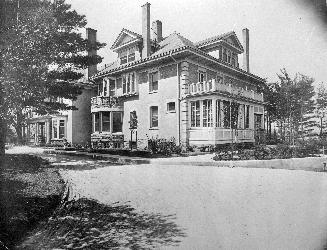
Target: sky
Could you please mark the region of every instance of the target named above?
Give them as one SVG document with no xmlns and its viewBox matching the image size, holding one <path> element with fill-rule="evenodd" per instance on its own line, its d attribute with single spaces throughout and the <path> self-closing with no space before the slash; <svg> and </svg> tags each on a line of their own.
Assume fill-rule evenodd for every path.
<svg viewBox="0 0 327 250">
<path fill-rule="evenodd" d="M 242 29 L 246 27 L 250 30 L 250 72 L 266 79 L 269 82 L 276 81 L 281 68 L 285 68 L 292 75 L 298 72 L 313 77 L 316 85 L 322 82 L 327 83 L 327 29 L 314 10 L 302 0 L 220 0 L 148 0 L 151 5 L 151 21 L 162 20 L 164 38 L 175 31 L 194 42 L 229 31 L 234 30 L 242 43 Z M 106 47 L 97 53 L 104 58 L 102 63 L 108 63 L 116 60 L 116 54 L 109 50 L 111 46 L 120 32 L 124 27 L 141 35 L 142 21 L 141 7 L 147 0 L 66 0 L 79 14 L 84 14 L 88 22 L 87 26 L 97 30 L 98 41 L 106 43 Z M 242 62 L 242 56 L 238 61 Z"/>
</svg>

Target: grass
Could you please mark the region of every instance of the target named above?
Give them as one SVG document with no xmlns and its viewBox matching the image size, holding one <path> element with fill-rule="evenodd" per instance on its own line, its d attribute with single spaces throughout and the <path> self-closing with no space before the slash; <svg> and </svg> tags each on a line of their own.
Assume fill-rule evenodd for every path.
<svg viewBox="0 0 327 250">
<path fill-rule="evenodd" d="M 45 220 L 50 217 L 52 213 L 60 203 L 62 190 L 64 186 L 57 171 L 51 167 L 46 161 L 38 157 L 29 155 L 6 155 L 5 163 L 2 163 L 0 175 L 0 198 L 1 202 L 0 207 L 0 246 L 5 249 L 13 248 L 16 244 L 24 238 L 27 232 L 35 228 L 41 220 Z"/>
</svg>

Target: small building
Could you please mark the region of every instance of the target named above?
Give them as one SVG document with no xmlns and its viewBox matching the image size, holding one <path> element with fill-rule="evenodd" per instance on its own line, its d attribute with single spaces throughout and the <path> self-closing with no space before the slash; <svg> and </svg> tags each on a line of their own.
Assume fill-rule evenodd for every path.
<svg viewBox="0 0 327 250">
<path fill-rule="evenodd" d="M 95 75 L 91 77 L 91 81 L 97 86 L 98 91 L 91 101 L 92 125 L 92 133 L 91 138 L 94 146 L 109 147 L 120 147 L 125 143 L 135 143 L 137 130 L 137 144 L 147 145 L 148 138 L 175 138 L 177 142 L 185 146 L 192 145 L 204 146 L 234 142 L 246 142 L 253 143 L 255 139 L 255 131 L 264 128 L 264 102 L 262 90 L 264 86 L 265 80 L 249 72 L 249 29 L 243 29 L 243 45 L 233 31 L 211 37 L 198 42 L 193 42 L 176 32 L 164 37 L 162 31 L 162 22 L 158 20 L 153 22 L 150 28 L 150 4 L 146 3 L 142 8 L 142 35 L 124 28 L 113 43 L 111 50 L 117 53 L 117 60 L 107 65 Z M 137 129 L 131 130 L 130 125 L 132 116 L 137 117 L 138 124 Z M 243 53 L 243 69 L 239 64 L 239 57 Z"/>
</svg>

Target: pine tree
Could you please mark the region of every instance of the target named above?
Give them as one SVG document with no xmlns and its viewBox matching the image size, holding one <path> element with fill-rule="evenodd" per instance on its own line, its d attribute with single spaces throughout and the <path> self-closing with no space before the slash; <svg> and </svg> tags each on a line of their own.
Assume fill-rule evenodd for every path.
<svg viewBox="0 0 327 250">
<path fill-rule="evenodd" d="M 9 13 L 15 13 L 1 31 L 0 37 L 0 54 L 2 65 L 0 79 L 0 86 L 3 93 L 3 99 L 1 105 L 1 117 L 15 127 L 19 142 L 22 140 L 22 126 L 26 118 L 26 113 L 29 108 L 40 114 L 54 113 L 58 110 L 71 109 L 75 108 L 63 103 L 53 101 L 60 97 L 75 100 L 81 92 L 81 87 L 75 83 L 84 76 L 81 72 L 89 66 L 101 62 L 101 56 L 88 56 L 86 52 L 91 49 L 98 50 L 106 44 L 97 43 L 95 46 L 91 44 L 77 31 L 86 26 L 85 16 L 80 15 L 62 0 L 58 0 L 53 2 L 37 0 L 25 0 L 20 2 L 18 9 Z"/>
</svg>

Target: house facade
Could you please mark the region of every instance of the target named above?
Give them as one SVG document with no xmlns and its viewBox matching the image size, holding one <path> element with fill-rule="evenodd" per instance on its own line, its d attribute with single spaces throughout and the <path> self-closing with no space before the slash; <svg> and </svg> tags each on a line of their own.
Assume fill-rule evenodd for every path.
<svg viewBox="0 0 327 250">
<path fill-rule="evenodd" d="M 125 144 L 137 141 L 138 145 L 146 145 L 149 138 L 175 138 L 177 142 L 183 145 L 211 145 L 235 142 L 244 142 L 253 143 L 255 139 L 255 133 L 264 127 L 264 101 L 262 91 L 265 80 L 249 72 L 249 29 L 243 29 L 243 46 L 233 31 L 212 37 L 199 42 L 192 42 L 178 33 L 171 34 L 166 37 L 162 37 L 162 23 L 158 20 L 153 22 L 150 29 L 150 4 L 146 3 L 142 8 L 142 35 L 136 33 L 126 29 L 121 31 L 111 48 L 117 55 L 117 60 L 110 64 L 90 78 L 97 87 L 97 94 L 91 99 L 92 129 L 91 139 L 94 146 L 109 147 L 121 147 Z M 137 117 L 137 128 L 130 129 L 133 118 Z M 240 68 L 239 57 L 243 53 L 243 69 Z"/>
</svg>

